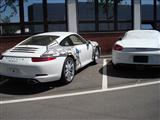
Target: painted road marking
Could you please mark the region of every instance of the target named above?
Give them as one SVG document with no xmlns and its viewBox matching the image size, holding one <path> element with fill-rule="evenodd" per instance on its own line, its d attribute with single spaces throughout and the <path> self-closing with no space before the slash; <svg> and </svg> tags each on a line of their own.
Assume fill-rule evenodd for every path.
<svg viewBox="0 0 160 120">
<path fill-rule="evenodd" d="M 157 81 L 153 82 L 143 83 L 137 84 L 124 86 L 112 88 L 104 89 L 95 90 L 80 92 L 65 94 L 56 95 L 46 96 L 38 97 L 30 98 L 18 99 L 12 100 L 0 101 L 0 103 L 1 105 L 6 104 L 18 103 L 27 102 L 36 101 L 45 100 L 59 98 L 70 97 L 82 95 L 86 95 L 95 93 L 99 93 L 112 91 L 122 90 L 131 88 L 142 87 L 151 85 L 160 84 L 160 81 Z"/>
<path fill-rule="evenodd" d="M 102 83 L 102 89 L 107 89 L 108 87 L 108 81 L 107 77 L 108 79 L 107 74 L 107 59 L 104 59 L 103 62 L 103 70 Z"/>
<path fill-rule="evenodd" d="M 103 64 L 103 75 L 102 84 L 102 88 L 98 90 L 93 90 L 81 92 L 72 93 L 64 94 L 56 95 L 44 96 L 38 97 L 28 98 L 16 99 L 12 100 L 8 100 L 0 101 L 0 103 L 1 105 L 8 104 L 18 103 L 27 102 L 37 101 L 44 100 L 59 98 L 70 97 L 84 95 L 92 94 L 97 93 L 107 92 L 111 91 L 115 91 L 127 89 L 139 87 L 142 87 L 152 85 L 160 84 L 160 81 L 149 82 L 145 83 L 137 83 L 130 85 L 122 86 L 120 87 L 108 88 L 107 73 L 106 74 L 107 70 L 106 66 L 107 64 L 107 59 L 104 59 Z"/>
</svg>

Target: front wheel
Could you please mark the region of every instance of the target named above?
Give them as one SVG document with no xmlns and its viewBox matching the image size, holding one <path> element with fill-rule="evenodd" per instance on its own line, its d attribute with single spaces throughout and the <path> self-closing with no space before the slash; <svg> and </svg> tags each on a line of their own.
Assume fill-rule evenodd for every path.
<svg viewBox="0 0 160 120">
<path fill-rule="evenodd" d="M 72 82 L 73 79 L 75 74 L 75 64 L 73 58 L 70 57 L 66 58 L 66 59 L 64 63 L 62 72 L 61 81 L 62 82 L 65 84 Z"/>
<path fill-rule="evenodd" d="M 96 48 L 95 51 L 93 59 L 93 64 L 97 64 L 97 60 L 100 56 L 100 52 L 98 48 Z"/>
</svg>

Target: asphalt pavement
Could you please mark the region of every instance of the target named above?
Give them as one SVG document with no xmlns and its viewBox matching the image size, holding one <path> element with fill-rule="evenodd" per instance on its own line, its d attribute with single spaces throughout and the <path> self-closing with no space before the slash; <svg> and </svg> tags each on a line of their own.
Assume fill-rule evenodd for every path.
<svg viewBox="0 0 160 120">
<path fill-rule="evenodd" d="M 94 65 L 89 65 L 82 69 L 78 71 L 75 77 L 73 82 L 67 85 L 62 85 L 57 82 L 53 82 L 42 84 L 37 84 L 35 85 L 27 83 L 26 80 L 16 79 L 0 80 L 0 120 L 68 120 L 72 119 L 77 120 L 81 119 L 88 120 L 129 120 L 160 120 L 160 74 L 159 69 L 134 68 L 126 68 L 118 70 L 114 70 L 110 62 L 110 58 L 104 57 L 98 60 L 98 64 Z M 107 84 L 107 88 L 103 89 L 103 83 Z M 104 61 L 107 61 L 107 65 L 104 64 Z M 105 79 L 108 82 L 104 82 Z"/>
</svg>

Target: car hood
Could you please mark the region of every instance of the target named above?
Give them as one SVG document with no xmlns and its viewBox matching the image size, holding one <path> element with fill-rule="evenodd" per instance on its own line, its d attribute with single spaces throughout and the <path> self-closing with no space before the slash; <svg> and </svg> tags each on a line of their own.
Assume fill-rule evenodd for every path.
<svg viewBox="0 0 160 120">
<path fill-rule="evenodd" d="M 123 46 L 123 47 L 132 48 L 159 48 L 160 46 L 160 45 L 159 41 L 154 39 L 155 40 L 143 39 L 125 39 L 121 41 L 119 41 L 119 44 Z"/>
<path fill-rule="evenodd" d="M 47 49 L 46 46 L 41 46 L 27 45 L 20 45 L 16 46 L 10 49 L 3 53 L 4 56 L 10 56 L 25 57 L 39 57 L 44 53 L 45 53 Z"/>
</svg>

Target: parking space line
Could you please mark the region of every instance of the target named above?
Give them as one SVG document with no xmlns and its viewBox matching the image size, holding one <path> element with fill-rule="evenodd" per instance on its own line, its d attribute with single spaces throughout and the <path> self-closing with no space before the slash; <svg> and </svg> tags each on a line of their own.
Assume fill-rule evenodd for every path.
<svg viewBox="0 0 160 120">
<path fill-rule="evenodd" d="M 160 84 L 160 81 L 154 81 L 156 82 L 141 83 L 139 84 L 129 85 L 118 87 L 105 89 L 93 90 L 81 92 L 72 93 L 64 94 L 57 95 L 45 96 L 40 97 L 28 98 L 20 99 L 10 100 L 0 101 L 1 106 L 3 104 L 11 104 L 16 103 L 29 102 L 36 101 L 45 100 L 59 98 L 70 97 L 82 95 L 86 95 L 95 93 L 99 93 L 112 91 L 122 90 L 132 88 L 142 87 L 152 85 Z"/>
<path fill-rule="evenodd" d="M 108 88 L 107 70 L 107 59 L 104 59 L 103 62 L 103 69 L 102 84 L 102 88 L 101 88 L 97 90 L 92 90 L 80 92 L 72 93 L 61 94 L 57 95 L 41 96 L 40 97 L 24 98 L 19 99 L 7 100 L 0 101 L 0 105 L 11 104 L 15 103 L 30 102 L 44 100 L 46 100 L 60 98 L 70 97 L 84 95 L 92 94 L 97 93 L 107 92 L 111 91 L 115 91 L 134 88 L 140 87 L 144 87 L 146 86 L 160 84 L 160 80 L 158 81 L 151 82 L 141 83 L 136 83 L 131 85 L 127 85 L 118 87 Z"/>
<path fill-rule="evenodd" d="M 104 59 L 103 62 L 103 70 L 102 83 L 102 89 L 107 89 L 108 87 L 108 81 L 107 77 L 108 79 L 107 74 L 107 59 Z"/>
</svg>

